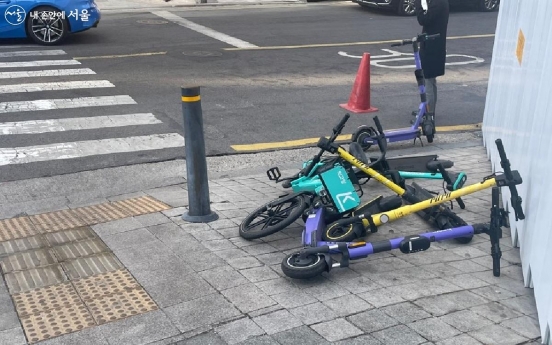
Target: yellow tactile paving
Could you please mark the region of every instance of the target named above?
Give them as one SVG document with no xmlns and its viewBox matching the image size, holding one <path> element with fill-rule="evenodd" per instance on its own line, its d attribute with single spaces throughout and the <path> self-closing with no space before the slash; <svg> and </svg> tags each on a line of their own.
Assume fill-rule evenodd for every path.
<svg viewBox="0 0 552 345">
<path fill-rule="evenodd" d="M 76 213 L 72 210 L 61 210 L 53 212 L 35 215 L 29 217 L 30 219 L 37 229 L 43 232 L 53 232 L 62 230 L 67 229 L 74 228 L 86 225 L 84 221 L 80 219 Z"/>
<path fill-rule="evenodd" d="M 64 210 L 23 217 L 0 220 L 0 242 L 37 235 L 41 233 L 49 233 L 102 223 L 129 217 L 152 213 L 170 209 L 171 207 L 149 196 L 135 198 L 129 199 Z"/>
<path fill-rule="evenodd" d="M 39 288 L 23 293 L 18 293 L 12 295 L 16 309 L 20 317 L 24 317 L 31 314 L 35 314 L 73 305 L 77 305 L 82 302 L 78 294 L 73 285 L 69 282 L 61 284 L 57 284 L 49 287 Z"/>
<path fill-rule="evenodd" d="M 49 248 L 45 248 L 41 249 L 37 249 L 13 254 L 5 257 L 0 260 L 0 266 L 4 274 L 16 271 L 22 271 L 34 268 L 48 266 L 57 263 L 54 253 Z"/>
<path fill-rule="evenodd" d="M 131 316 L 140 314 L 158 309 L 157 305 L 155 303 L 150 297 L 145 290 L 140 287 L 132 290 L 124 290 L 118 293 L 109 295 L 85 302 L 95 320 L 98 324 L 102 324 Z"/>
<path fill-rule="evenodd" d="M 33 268 L 22 271 L 16 271 L 3 274 L 10 293 L 11 294 L 29 291 L 38 288 L 62 283 L 68 280 L 68 279 L 60 264 L 56 264 L 52 265 Z"/>
<path fill-rule="evenodd" d="M 128 213 L 134 216 L 150 213 L 159 212 L 165 210 L 172 208 L 171 207 L 149 196 L 144 196 L 146 197 L 142 197 L 124 200 L 113 202 L 114 205 Z"/>
<path fill-rule="evenodd" d="M 121 292 L 127 290 L 138 288 L 140 286 L 138 283 L 126 269 L 120 269 L 118 270 L 72 281 L 81 298 L 86 301 Z"/>
<path fill-rule="evenodd" d="M 76 242 L 84 240 L 96 238 L 97 236 L 93 230 L 88 226 L 83 227 L 50 233 L 43 235 L 51 246 L 56 246 L 71 242 Z"/>
<path fill-rule="evenodd" d="M 29 343 L 33 343 L 61 335 L 73 332 L 97 325 L 92 316 L 84 304 L 81 302 L 71 306 L 54 309 L 47 311 L 29 315 L 25 317 L 21 317 L 21 322 Z"/>
<path fill-rule="evenodd" d="M 94 255 L 70 260 L 62 262 L 61 264 L 68 277 L 72 280 L 84 278 L 99 274 L 117 270 L 123 268 L 124 266 L 115 255 L 109 252 L 104 252 Z"/>
<path fill-rule="evenodd" d="M 86 328 L 158 309 L 157 305 L 118 259 L 89 226 L 119 219 L 167 210 L 171 207 L 149 196 L 23 217 L 0 220 L 0 272 L 5 280 L 28 341 L 31 344 Z"/>
<path fill-rule="evenodd" d="M 89 239 L 77 242 L 66 243 L 62 245 L 54 247 L 53 251 L 58 259 L 61 261 L 65 261 L 82 257 L 85 257 L 110 251 L 109 249 L 101 239 L 96 238 L 94 239 Z"/>
<path fill-rule="evenodd" d="M 38 236 L 25 237 L 2 242 L 0 242 L 0 257 L 3 257 L 12 254 L 25 251 L 47 247 L 48 243 L 42 235 L 36 235 Z"/>
<path fill-rule="evenodd" d="M 115 206 L 108 203 L 104 203 L 85 207 L 77 208 L 73 210 L 88 225 L 91 225 L 115 220 L 130 217 L 131 215 L 123 212 Z"/>
<path fill-rule="evenodd" d="M 18 217 L 15 218 L 0 220 L 0 242 L 37 235 L 40 233 L 33 225 L 31 221 L 28 217 Z"/>
</svg>

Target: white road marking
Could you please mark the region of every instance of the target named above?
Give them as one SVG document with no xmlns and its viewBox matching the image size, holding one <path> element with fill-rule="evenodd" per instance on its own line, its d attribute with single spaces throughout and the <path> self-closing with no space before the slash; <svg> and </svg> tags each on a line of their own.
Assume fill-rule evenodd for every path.
<svg viewBox="0 0 552 345">
<path fill-rule="evenodd" d="M 78 130 L 118 127 L 144 125 L 163 123 L 155 117 L 152 113 L 138 113 L 136 114 L 115 115 L 77 118 L 69 118 L 45 120 L 38 120 L 0 123 L 0 135 L 34 134 Z"/>
<path fill-rule="evenodd" d="M 77 65 L 82 64 L 76 60 L 39 60 L 37 61 L 15 62 L 0 62 L 0 68 L 9 68 L 30 67 L 50 66 L 73 65 Z"/>
<path fill-rule="evenodd" d="M 161 149 L 180 147 L 184 147 L 184 138 L 180 135 L 176 133 L 162 134 L 120 138 L 84 141 L 33 146 L 14 148 L 6 148 L 0 149 L 0 166 L 6 165 L 17 164 L 75 158 L 118 153 L 156 150 Z"/>
<path fill-rule="evenodd" d="M 370 65 L 384 68 L 397 69 L 407 69 L 415 68 L 415 65 L 406 65 L 390 66 L 381 63 L 385 62 L 404 61 L 409 61 L 414 60 L 414 53 L 404 53 L 388 49 L 380 49 L 391 54 L 387 55 L 380 55 L 370 56 Z M 446 55 L 447 58 L 454 57 L 459 57 L 466 58 L 466 61 L 452 62 L 448 62 L 444 64 L 448 66 L 457 65 L 464 65 L 484 62 L 485 60 L 481 58 L 473 56 L 458 54 L 450 54 Z M 338 55 L 345 57 L 360 59 L 364 56 L 352 55 L 342 51 L 338 51 Z M 398 57 L 400 56 L 409 56 L 407 57 Z"/>
<path fill-rule="evenodd" d="M 61 82 L 39 83 L 14 84 L 12 85 L 0 85 L 0 94 L 14 93 L 29 92 L 52 91 L 63 90 L 78 89 L 93 88 L 97 88 L 116 87 L 112 83 L 106 80 L 95 80 L 91 81 L 79 81 Z"/>
<path fill-rule="evenodd" d="M 239 39 L 214 30 L 204 26 L 200 25 L 176 15 L 167 11 L 154 11 L 150 12 L 158 16 L 171 21 L 177 24 L 197 32 L 221 41 L 238 48 L 255 48 L 259 46 L 257 46 L 245 41 Z"/>
<path fill-rule="evenodd" d="M 0 53 L 0 58 L 2 57 L 6 58 L 7 57 L 13 57 L 34 56 L 44 56 L 61 55 L 65 55 L 66 53 L 62 50 L 38 50 L 36 51 L 20 51 L 10 52 Z"/>
<path fill-rule="evenodd" d="M 400 58 L 384 59 L 372 61 L 370 64 L 374 66 L 393 69 L 411 69 L 416 67 L 416 65 L 406 65 L 392 66 L 380 64 L 384 62 L 405 61 L 414 60 L 414 57 L 407 57 L 405 58 Z M 481 63 L 485 61 L 484 59 L 478 57 L 465 55 L 455 54 L 446 55 L 447 58 L 452 57 L 460 57 L 467 58 L 470 60 L 455 62 L 448 62 L 444 64 L 447 66 L 460 65 L 464 65 L 477 63 Z"/>
<path fill-rule="evenodd" d="M 117 96 L 85 97 L 69 99 L 48 99 L 28 101 L 24 101 L 4 102 L 0 103 L 0 114 L 16 112 L 37 111 L 59 109 L 67 109 L 85 107 L 122 105 L 131 104 L 137 104 L 129 95 L 119 95 Z"/>
<path fill-rule="evenodd" d="M 412 55 L 413 57 L 413 54 L 409 54 L 391 50 L 389 49 L 381 49 L 381 50 L 389 53 L 391 54 L 385 55 L 371 55 L 370 58 L 371 59 L 385 58 L 392 57 L 396 57 L 406 55 Z M 351 55 L 345 52 L 339 50 L 338 55 L 346 57 L 356 58 L 360 59 L 364 56 L 352 55 Z"/>
<path fill-rule="evenodd" d="M 0 79 L 13 79 L 17 78 L 38 77 L 60 76 L 77 75 L 84 75 L 97 74 L 89 68 L 83 68 L 81 69 L 68 69 L 50 70 L 28 71 L 6 72 L 0 72 Z"/>
</svg>

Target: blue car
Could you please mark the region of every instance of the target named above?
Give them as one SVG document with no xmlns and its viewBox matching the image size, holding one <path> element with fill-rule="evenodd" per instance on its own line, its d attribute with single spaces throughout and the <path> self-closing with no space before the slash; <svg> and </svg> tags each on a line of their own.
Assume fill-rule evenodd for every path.
<svg viewBox="0 0 552 345">
<path fill-rule="evenodd" d="M 101 18 L 101 14 L 94 0 L 0 0 L 0 39 L 13 38 L 30 38 L 35 42 L 42 45 L 54 45 L 62 43 L 66 38 L 70 34 L 84 31 L 97 26 Z"/>
</svg>

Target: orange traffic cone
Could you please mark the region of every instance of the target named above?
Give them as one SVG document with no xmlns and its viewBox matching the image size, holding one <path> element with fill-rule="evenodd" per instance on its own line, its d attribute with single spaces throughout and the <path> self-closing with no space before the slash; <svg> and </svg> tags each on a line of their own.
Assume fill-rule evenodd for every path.
<svg viewBox="0 0 552 345">
<path fill-rule="evenodd" d="M 370 105 L 370 53 L 364 53 L 362 58 L 348 103 L 346 104 L 340 104 L 340 107 L 354 113 L 369 113 L 378 111 L 378 109 Z"/>
</svg>

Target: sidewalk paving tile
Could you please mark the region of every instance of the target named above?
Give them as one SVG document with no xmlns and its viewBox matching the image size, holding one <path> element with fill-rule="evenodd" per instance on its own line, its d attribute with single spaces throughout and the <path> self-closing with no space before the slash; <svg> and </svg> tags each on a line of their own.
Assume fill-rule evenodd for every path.
<svg viewBox="0 0 552 345">
<path fill-rule="evenodd" d="M 278 303 L 275 300 L 265 294 L 257 287 L 253 283 L 249 283 L 221 291 L 222 295 L 226 297 L 231 303 L 243 313 L 249 313 L 253 311 L 269 307 Z"/>
<path fill-rule="evenodd" d="M 217 327 L 215 330 L 219 335 L 227 344 L 232 345 L 236 344 L 255 337 L 266 333 L 249 318 L 243 318 L 238 320 L 230 322 L 224 325 Z"/>
<path fill-rule="evenodd" d="M 5 330 L 0 331 L 0 344 L 19 345 L 25 345 L 27 344 L 24 333 L 23 332 L 20 326 L 19 327 L 13 328 Z"/>
<path fill-rule="evenodd" d="M 529 339 L 534 339 L 540 337 L 540 329 L 538 321 L 528 316 L 522 316 L 517 318 L 504 321 L 500 325 L 508 328 L 525 337 Z"/>
<path fill-rule="evenodd" d="M 481 316 L 470 310 L 463 310 L 461 311 L 453 312 L 437 318 L 452 326 L 458 330 L 464 333 L 477 330 L 483 327 L 486 327 L 493 324 L 493 322 Z"/>
<path fill-rule="evenodd" d="M 419 320 L 408 324 L 407 326 L 414 330 L 423 337 L 428 340 L 434 342 L 453 337 L 462 333 L 456 329 L 446 323 L 442 321 L 437 318 L 426 318 L 428 319 Z"/>
<path fill-rule="evenodd" d="M 470 336 L 466 334 L 462 334 L 448 339 L 437 342 L 436 345 L 482 345 L 482 343 Z"/>
<path fill-rule="evenodd" d="M 498 325 L 494 325 L 482 328 L 479 330 L 472 332 L 467 333 L 474 338 L 485 344 L 502 345 L 518 344 L 526 341 L 530 340 L 505 327 Z"/>
<path fill-rule="evenodd" d="M 323 338 L 316 332 L 312 329 L 307 326 L 302 326 L 290 330 L 281 332 L 273 335 L 273 337 L 279 344 L 284 345 L 295 345 L 299 344 L 304 345 L 329 345 L 330 343 Z"/>
<path fill-rule="evenodd" d="M 300 320 L 288 311 L 286 310 L 275 311 L 275 312 L 263 315 L 253 318 L 253 321 L 263 329 L 267 334 L 271 335 L 288 330 L 294 328 L 302 326 L 303 324 Z"/>
<path fill-rule="evenodd" d="M 392 327 L 385 329 L 372 333 L 372 336 L 377 339 L 383 344 L 390 344 L 413 345 L 417 345 L 426 343 L 428 341 L 423 337 L 421 336 L 412 329 L 404 325 L 397 325 Z"/>
<path fill-rule="evenodd" d="M 310 326 L 313 329 L 327 340 L 331 342 L 337 341 L 349 338 L 363 334 L 363 331 L 351 323 L 346 320 L 342 318 L 339 318 L 334 320 L 328 321 Z"/>
<path fill-rule="evenodd" d="M 168 317 L 182 333 L 190 331 L 203 326 L 210 326 L 239 317 L 241 314 L 239 310 L 229 302 L 221 295 L 214 293 L 209 295 L 167 307 L 164 310 Z"/>
</svg>

